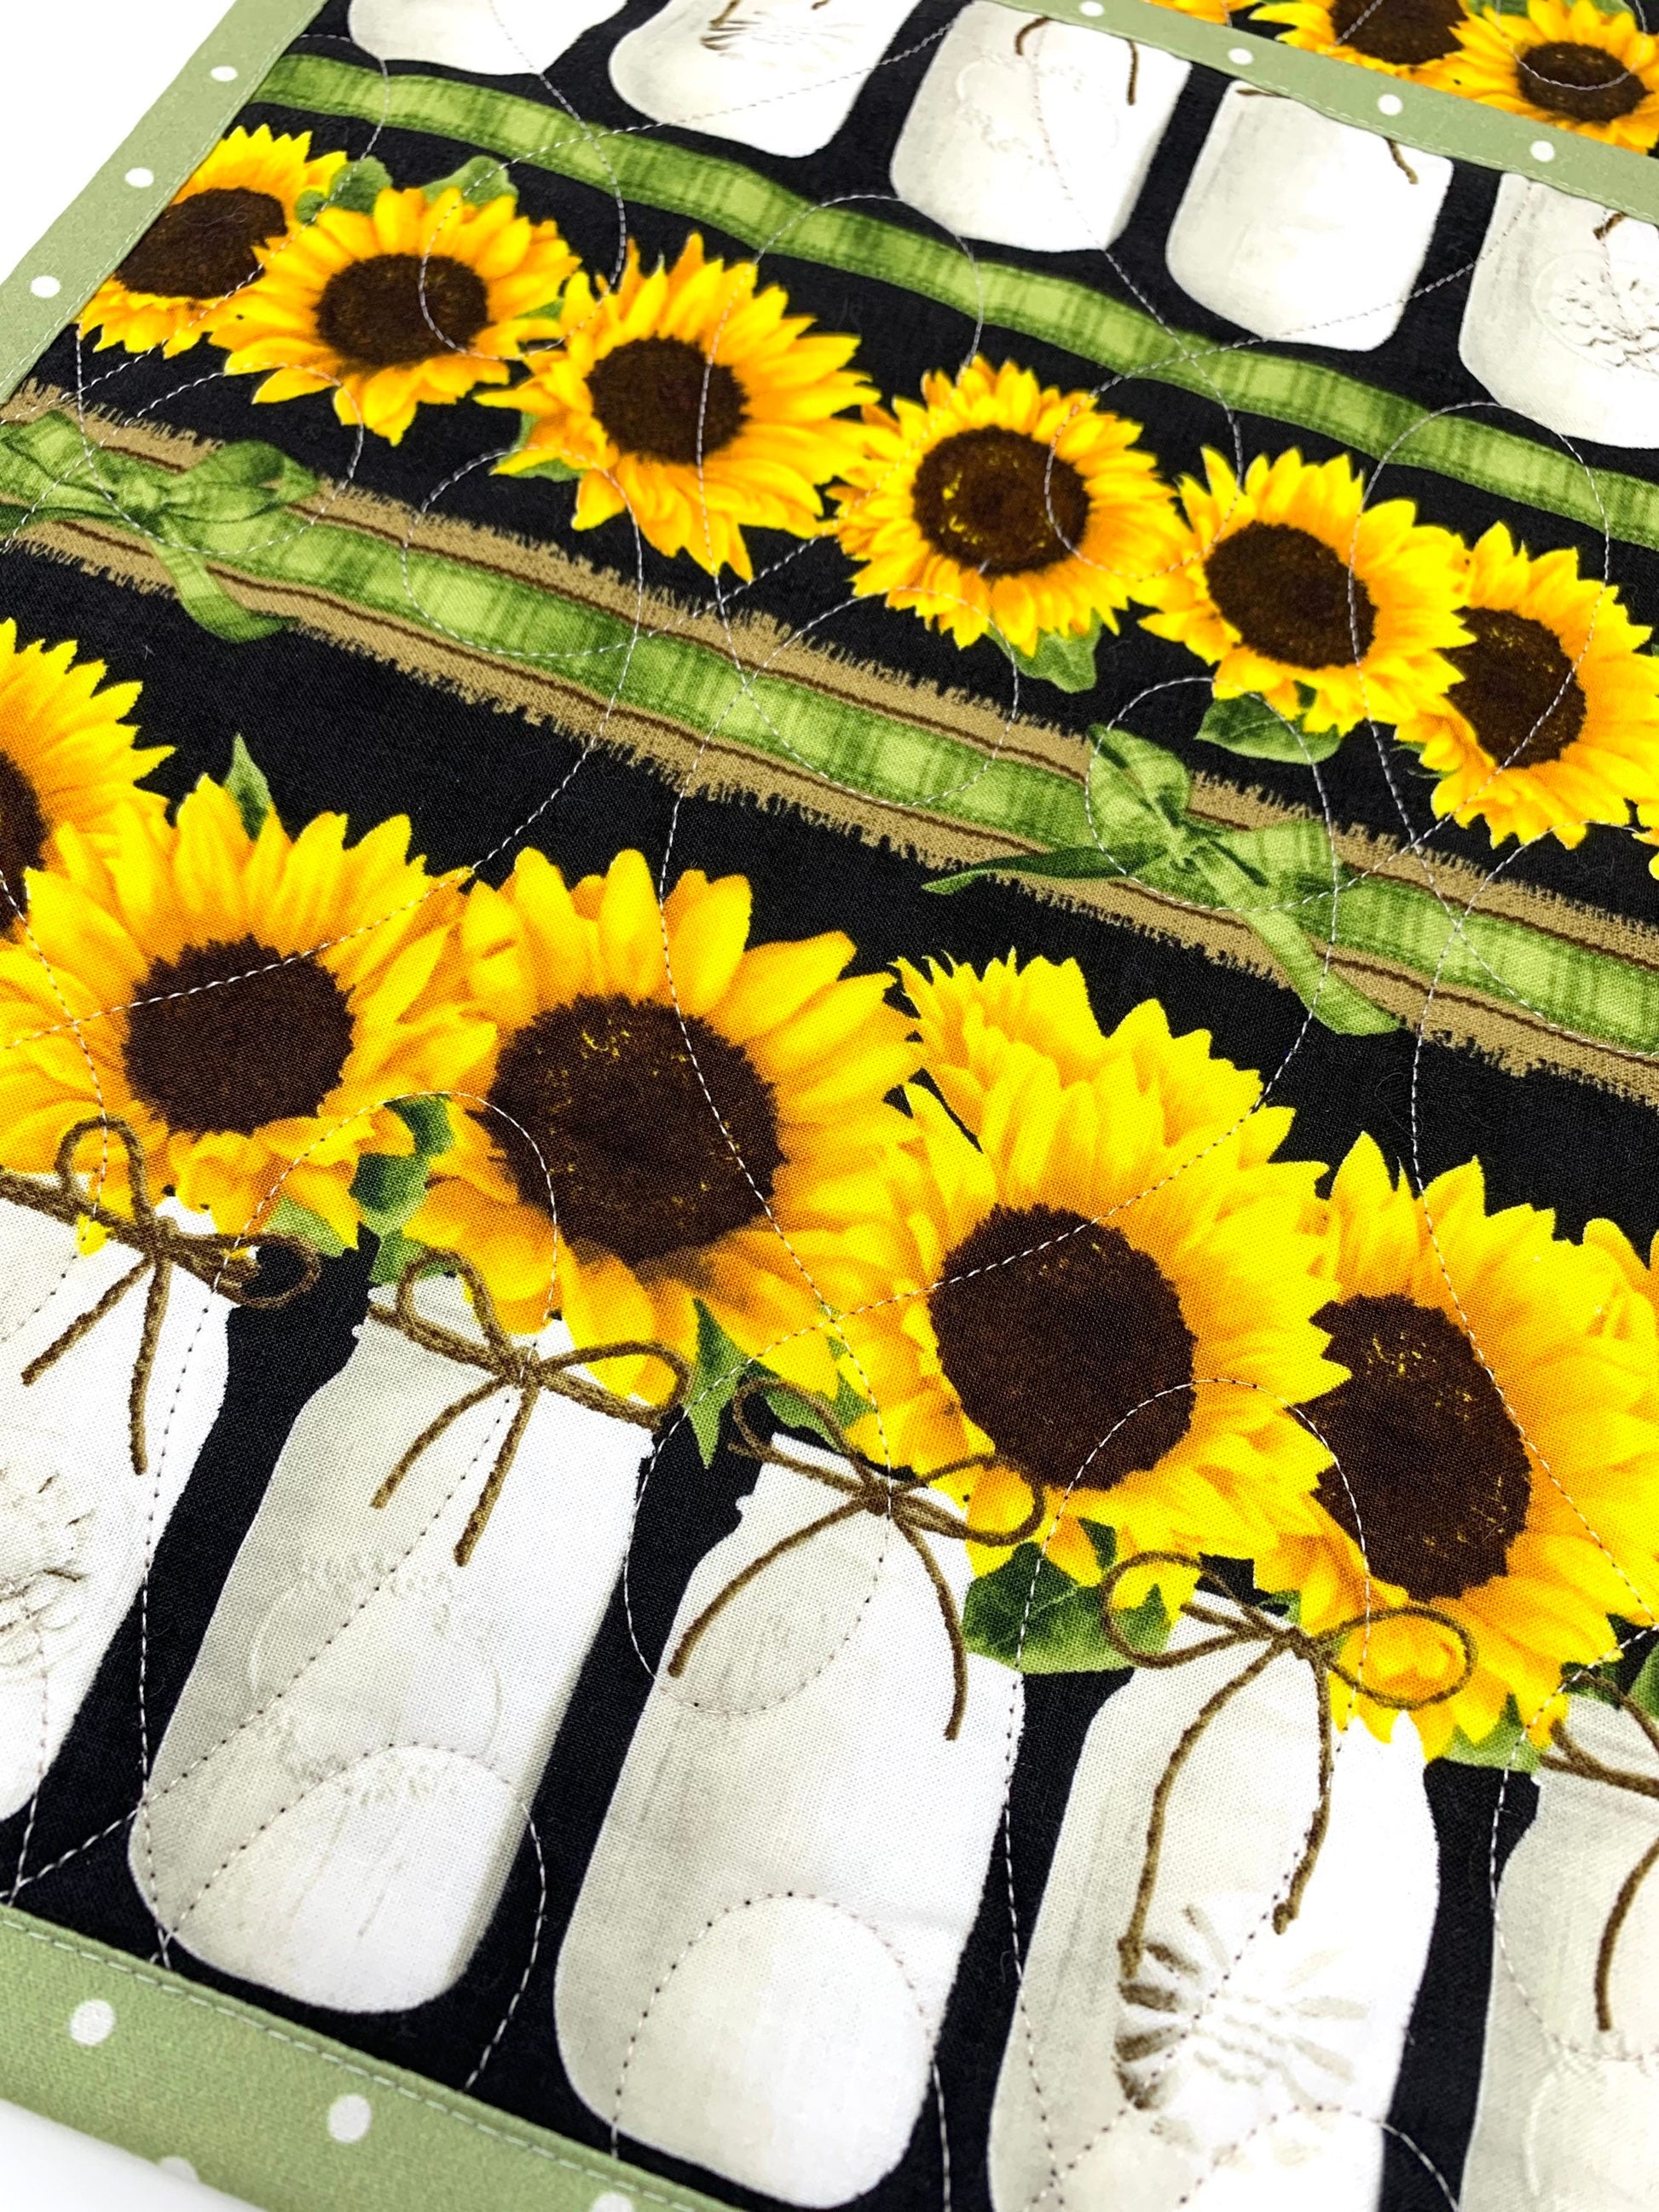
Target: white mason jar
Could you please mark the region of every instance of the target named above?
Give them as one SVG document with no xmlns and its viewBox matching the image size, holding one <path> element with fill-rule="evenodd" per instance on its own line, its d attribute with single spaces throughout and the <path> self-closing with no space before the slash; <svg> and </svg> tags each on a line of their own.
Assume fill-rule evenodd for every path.
<svg viewBox="0 0 1659 2212">
<path fill-rule="evenodd" d="M 1303 1852 L 1316 1805 L 1317 1734 L 1314 1687 L 1306 1666 L 1280 1656 L 1206 1727 L 1173 1786 L 1139 1962 L 1121 1956 L 1146 1858 L 1152 1796 L 1182 1737 L 1212 1695 L 1250 1662 L 1245 1646 L 1137 1677 L 1104 1704 L 1086 1739 L 1029 1952 L 993 2110 L 988 2160 L 995 2212 L 1174 2212 L 1190 2203 L 1218 2212 L 1371 2212 L 1380 2186 L 1383 2130 L 1437 1906 L 1437 1856 L 1418 1735 L 1403 1717 L 1385 1746 L 1355 1721 L 1337 1741 L 1328 1829 L 1295 1917 L 1280 1934 L 1272 1922 Z"/>
<path fill-rule="evenodd" d="M 562 54 L 586 31 L 618 12 L 623 0 L 350 0 L 349 34 L 358 46 L 381 60 L 408 59 L 432 62 L 484 75 L 514 75 L 540 72 Z"/>
<path fill-rule="evenodd" d="M 290 1433 L 159 1750 L 129 1845 L 131 1872 L 166 1937 L 222 1970 L 309 2002 L 353 2012 L 404 2009 L 440 1995 L 462 1974 L 498 1903 L 547 1754 L 626 1554 L 645 1437 L 640 1428 L 547 1391 L 538 1397 L 489 1521 L 466 1565 L 453 1556 L 522 1398 L 505 1382 L 457 1418 L 419 1454 L 383 1507 L 376 1489 L 435 1419 L 489 1376 L 369 1318 L 345 1367 L 310 1401 Z M 438 1278 L 420 1285 L 420 1311 L 459 1334 L 477 1338 L 459 1283 Z M 569 1348 L 557 1325 L 537 1340 L 547 1354 Z"/>
<path fill-rule="evenodd" d="M 135 1365 L 140 1358 L 150 1277 L 145 1273 L 89 1329 L 27 1383 L 23 1374 L 143 1259 L 115 1237 L 82 1255 L 73 1226 L 19 1205 L 0 1201 L 0 1818 L 15 1814 L 38 1790 L 152 1563 L 158 1544 L 225 1397 L 228 1302 L 183 1268 L 173 1267 L 144 1396 L 144 1468 L 135 1467 L 129 1416 Z M 168 1200 L 160 1212 L 176 1224 L 193 1223 Z"/>
<path fill-rule="evenodd" d="M 1024 16 L 995 0 L 970 0 L 942 42 L 906 120 L 891 161 L 891 181 L 900 197 L 956 234 L 1036 251 L 1061 252 L 1109 246 L 1126 227 L 1191 66 L 1163 51 L 1058 22 L 1035 11 Z"/>
<path fill-rule="evenodd" d="M 1459 341 L 1462 362 L 1499 403 L 1565 436 L 1634 448 L 1659 447 L 1659 229 L 1526 178 L 1504 177 L 1472 280 Z"/>
<path fill-rule="evenodd" d="M 791 2203 L 825 2208 L 861 2195 L 898 2163 L 928 2100 L 935 2042 L 961 1954 L 979 1907 L 1021 1726 L 1023 1683 L 993 1661 L 969 1656 L 966 1708 L 957 1738 L 946 1740 L 954 1680 L 938 1593 L 917 1553 L 887 1519 L 860 1512 L 774 1559 L 711 1620 L 678 1678 L 659 1675 L 637 1728 L 563 1945 L 556 1982 L 556 2024 L 565 2069 L 582 2100 L 616 2131 Z M 843 1499 L 801 1474 L 768 1464 L 742 1508 L 741 1527 L 709 1553 L 692 1577 L 666 1650 L 746 1566 Z M 940 1539 L 930 1553 L 959 1600 L 969 1573 L 961 1544 Z"/>
<path fill-rule="evenodd" d="M 1418 278 L 1453 171 L 1451 161 L 1334 121 L 1293 100 L 1235 84 L 1224 94 L 1165 244 L 1168 266 L 1176 283 L 1205 307 L 1261 337 L 1361 352 L 1382 344 L 1397 328 Z"/>
<path fill-rule="evenodd" d="M 1545 1770 L 1537 1775 L 1537 1814 L 1511 1855 L 1499 1886 L 1481 2092 L 1459 2202 L 1465 2212 L 1648 2212 L 1659 2202 L 1659 1871 L 1639 1885 L 1620 1929 L 1606 1982 L 1611 2026 L 1598 2024 L 1597 1955 L 1622 1889 L 1646 1854 L 1659 1845 L 1659 1801 L 1601 1782 Z M 1659 1760 L 1638 1723 L 1622 1711 L 1577 1698 L 1571 1705 L 1569 1729 L 1580 1748 L 1604 1765 L 1659 1782 Z"/>
<path fill-rule="evenodd" d="M 915 4 L 915 0 L 669 0 L 662 11 L 618 41 L 609 64 L 613 84 L 623 98 L 649 118 L 786 156 L 806 155 L 825 146 L 845 121 L 860 89 Z"/>
</svg>

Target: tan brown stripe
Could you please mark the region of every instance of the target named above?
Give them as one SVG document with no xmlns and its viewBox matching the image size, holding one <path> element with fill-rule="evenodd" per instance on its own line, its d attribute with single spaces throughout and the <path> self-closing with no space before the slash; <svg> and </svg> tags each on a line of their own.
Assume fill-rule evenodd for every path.
<svg viewBox="0 0 1659 2212">
<path fill-rule="evenodd" d="M 313 588 L 259 580 L 215 562 L 246 605 L 290 618 L 303 631 L 486 705 L 504 707 L 648 765 L 690 793 L 786 805 L 818 823 L 896 849 L 940 872 L 1031 845 L 923 808 L 857 796 L 810 771 L 631 706 L 613 706 L 546 668 L 507 661 L 410 622 L 366 611 Z M 1422 978 L 1404 966 L 1342 949 L 1332 969 L 1435 1042 L 1470 1048 L 1517 1073 L 1546 1067 L 1659 1105 L 1659 1066 L 1648 1058 L 1559 1033 L 1546 1020 L 1498 998 L 1443 986 L 1431 996 Z M 1547 934 L 1659 968 L 1659 931 L 1520 884 L 1486 884 L 1468 863 L 1413 854 L 1370 830 L 1338 831 L 1336 847 L 1348 864 L 1437 892 L 1449 905 L 1504 916 Z M 1087 750 L 1070 732 L 1024 721 L 1011 731 L 982 703 L 908 683 L 819 648 L 795 644 L 776 672 L 1012 759 L 1080 775 Z M 587 564 L 471 524 L 419 519 L 421 546 L 727 651 L 719 623 L 662 600 L 647 602 Z M 1275 981 L 1279 971 L 1241 916 L 1188 905 L 1133 880 L 1067 882 L 1006 878 L 1037 900 L 1109 919 Z M 170 580 L 143 542 L 117 528 L 77 520 L 35 527 L 13 543 L 145 591 L 170 592 Z M 349 488 L 326 492 L 307 506 L 337 525 L 401 544 L 417 518 L 393 502 Z M 1228 827 L 1255 828 L 1297 817 L 1296 811 L 1212 775 L 1194 777 L 1194 812 Z M 105 441 L 121 452 L 180 469 L 212 449 L 206 441 L 88 415 Z M 765 656 L 782 633 L 762 617 L 745 617 L 738 638 L 746 662 Z M 69 396 L 27 386 L 0 411 L 2 419 L 29 419 Z"/>
</svg>

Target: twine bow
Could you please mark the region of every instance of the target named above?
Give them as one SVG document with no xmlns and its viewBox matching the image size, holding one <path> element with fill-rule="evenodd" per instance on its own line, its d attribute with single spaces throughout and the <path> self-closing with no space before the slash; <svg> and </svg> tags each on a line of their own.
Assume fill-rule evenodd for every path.
<svg viewBox="0 0 1659 2212">
<path fill-rule="evenodd" d="M 139 1255 L 135 1265 L 21 1370 L 21 1382 L 30 1386 L 90 1334 L 146 1276 L 149 1277 L 140 1338 L 129 1390 L 129 1436 L 132 1467 L 141 1476 L 148 1472 L 145 1406 L 174 1268 L 182 1269 L 234 1304 L 271 1312 L 285 1306 L 314 1285 L 321 1266 L 317 1252 L 301 1240 L 285 1234 L 260 1233 L 256 1239 L 261 1252 L 282 1248 L 297 1255 L 301 1277 L 285 1289 L 262 1292 L 254 1287 L 261 1264 L 246 1236 L 185 1228 L 158 1215 L 151 1200 L 143 1146 L 132 1126 L 118 1117 L 91 1116 L 76 1122 L 63 1137 L 55 1159 L 56 1185 L 0 1169 L 0 1199 L 71 1224 L 88 1219 Z M 115 1212 L 78 1182 L 74 1156 L 83 1139 L 96 1133 L 105 1144 L 113 1137 L 125 1155 L 131 1213 Z"/>
<path fill-rule="evenodd" d="M 1595 1979 L 1595 2000 L 1598 2030 L 1610 2033 L 1614 2026 L 1610 1994 L 1611 1972 L 1619 1941 L 1640 1890 L 1659 1861 L 1658 1833 L 1625 1878 L 1607 1917 L 1598 1948 Z M 1554 1727 L 1553 1750 L 1541 1757 L 1540 1767 L 1659 1802 L 1659 1775 L 1609 1766 L 1578 1745 L 1564 1719 Z M 1635 1721 L 1656 1756 L 1659 1758 L 1659 1727 L 1627 1694 L 1614 1688 L 1613 1693 L 1620 1707 Z"/>
<path fill-rule="evenodd" d="M 1221 1651 L 1260 1647 L 1250 1662 L 1205 1702 L 1179 1739 L 1153 1793 L 1142 1868 L 1130 1920 L 1119 1945 L 1121 1994 L 1131 2002 L 1149 1994 L 1136 1984 L 1146 1947 L 1146 1930 L 1156 1884 L 1170 1797 L 1182 1770 L 1206 1729 L 1226 1705 L 1283 1655 L 1308 1665 L 1316 1686 L 1319 1761 L 1316 1804 L 1291 1881 L 1272 1911 L 1273 1931 L 1282 1934 L 1296 1918 L 1328 1830 L 1334 1770 L 1332 1677 L 1392 1711 L 1414 1712 L 1455 1696 L 1471 1679 L 1477 1662 L 1474 1638 L 1462 1625 L 1436 1607 L 1419 1603 L 1372 1609 L 1313 1635 L 1294 1623 L 1225 1593 L 1225 1612 L 1195 1596 L 1184 1607 L 1184 1617 L 1216 1632 L 1207 1638 L 1174 1650 L 1151 1653 L 1133 1648 L 1118 1623 L 1114 1597 L 1125 1576 L 1158 1564 L 1170 1565 L 1203 1575 L 1200 1561 L 1178 1553 L 1147 1551 L 1119 1561 L 1102 1583 L 1100 1600 L 1103 1633 L 1130 1666 L 1148 1668 L 1173 1668 Z M 1464 1662 L 1454 1683 L 1418 1698 L 1400 1698 L 1379 1691 L 1346 1667 L 1340 1656 L 1349 1639 L 1394 1620 L 1427 1620 L 1449 1631 L 1460 1644 Z"/>
<path fill-rule="evenodd" d="M 968 1689 L 967 1649 L 954 1595 L 923 1538 L 931 1535 L 1011 1549 L 1036 1534 L 1045 1516 L 1042 1489 L 1033 1484 L 1031 1510 L 1015 1528 L 997 1532 L 975 1528 L 925 1486 L 946 1474 L 992 1463 L 986 1455 L 952 1462 L 924 1478 L 882 1468 L 853 1448 L 829 1404 L 814 1394 L 786 1386 L 808 1408 L 846 1465 L 842 1469 L 805 1460 L 756 1437 L 748 1418 L 750 1404 L 780 1388 L 775 1377 L 750 1377 L 739 1386 L 732 1399 L 733 1420 L 746 1453 L 759 1462 L 797 1472 L 843 1495 L 843 1501 L 781 1540 L 735 1574 L 687 1627 L 666 1667 L 670 1678 L 681 1675 L 696 1645 L 715 1619 L 775 1561 L 823 1533 L 864 1512 L 889 1522 L 921 1559 L 938 1602 L 951 1659 L 953 1697 L 944 1736 L 956 1741 L 964 1717 Z"/>
<path fill-rule="evenodd" d="M 384 1509 L 416 1462 L 462 1415 L 503 1388 L 518 1393 L 518 1402 L 477 1503 L 454 1548 L 456 1565 L 465 1567 L 484 1532 L 542 1393 L 550 1392 L 614 1419 L 653 1431 L 686 1394 L 691 1370 L 681 1354 L 655 1340 L 624 1340 L 548 1355 L 512 1338 L 501 1323 L 488 1286 L 472 1262 L 456 1254 L 425 1254 L 412 1261 L 399 1277 L 392 1309 L 370 1304 L 369 1316 L 429 1352 L 484 1370 L 484 1381 L 453 1401 L 417 1436 L 374 1493 L 372 1506 Z M 634 1403 L 588 1380 L 575 1370 L 623 1357 L 647 1357 L 660 1362 L 674 1376 L 674 1392 L 666 1404 L 656 1407 Z M 430 1319 L 418 1310 L 414 1294 L 420 1279 L 432 1272 L 455 1273 L 466 1285 L 481 1334 L 474 1338 Z"/>
</svg>

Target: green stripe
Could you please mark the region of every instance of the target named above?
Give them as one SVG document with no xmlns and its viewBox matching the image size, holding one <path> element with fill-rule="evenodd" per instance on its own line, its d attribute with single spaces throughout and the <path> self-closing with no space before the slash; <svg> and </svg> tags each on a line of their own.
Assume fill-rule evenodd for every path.
<svg viewBox="0 0 1659 2212">
<path fill-rule="evenodd" d="M 928 812 L 1026 847 L 1076 849 L 1093 842 L 1082 786 L 1082 747 L 1077 775 L 988 757 L 966 742 L 775 674 L 752 676 L 747 687 L 726 654 L 684 638 L 637 634 L 631 623 L 547 589 L 426 550 L 394 545 L 325 519 L 283 532 L 264 513 L 242 524 L 216 526 L 216 563 L 261 582 L 302 586 L 360 610 L 417 624 L 509 664 L 543 667 L 593 697 L 664 718 L 687 731 L 805 768 L 860 797 Z M 1633 963 L 1506 920 L 1477 915 L 1458 930 L 1454 914 L 1427 891 L 1371 878 L 1342 890 L 1334 916 L 1337 946 L 1385 957 L 1422 976 L 1512 1000 L 1567 1032 L 1642 1052 L 1659 1042 L 1659 977 Z M 1277 877 L 1272 903 L 1285 902 L 1316 940 L 1330 930 L 1330 875 L 1322 834 L 1310 823 L 1306 866 Z M 39 501 L 39 486 L 10 448 L 0 444 L 0 501 Z M 180 477 L 152 463 L 123 456 L 123 484 L 147 479 L 179 496 Z M 144 541 L 130 510 L 141 502 L 130 492 L 104 523 Z M 1192 877 L 1189 902 L 1230 909 Z M 69 512 L 83 512 L 87 485 L 78 481 L 63 494 Z M 1237 832 L 1222 838 L 1248 857 L 1251 836 Z"/>
<path fill-rule="evenodd" d="M 0 2097 L 153 2160 L 185 2158 L 204 2183 L 274 2212 L 588 2212 L 602 2203 L 638 2212 L 721 2212 L 715 2199 L 655 2177 L 246 2003 L 9 1908 L 0 1911 Z M 340 2100 L 354 2099 L 368 2130 L 342 2142 L 330 2129 Z M 100 2039 L 78 2041 L 70 2025 L 84 2007 L 103 2008 Z M 120 2177 L 103 2177 L 112 2200 Z"/>
<path fill-rule="evenodd" d="M 260 97 L 312 115 L 334 115 L 439 136 L 708 224 L 752 249 L 797 258 L 902 288 L 1006 331 L 1044 341 L 1115 373 L 1175 386 L 1234 409 L 1316 432 L 1356 452 L 1443 474 L 1528 507 L 1544 508 L 1630 543 L 1659 550 L 1659 489 L 1635 476 L 1586 469 L 1568 454 L 1500 428 L 1478 416 L 1433 416 L 1413 403 L 1325 367 L 1250 348 L 1222 347 L 1070 281 L 981 258 L 855 210 L 813 204 L 737 163 L 643 136 L 605 131 L 492 88 L 410 75 L 388 77 L 323 57 L 289 55 L 276 64 Z"/>
</svg>

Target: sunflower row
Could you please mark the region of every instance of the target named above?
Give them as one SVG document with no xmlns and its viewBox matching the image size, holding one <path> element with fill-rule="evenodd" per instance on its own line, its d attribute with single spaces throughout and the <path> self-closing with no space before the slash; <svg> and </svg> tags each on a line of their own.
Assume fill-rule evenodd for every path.
<svg viewBox="0 0 1659 2212">
<path fill-rule="evenodd" d="M 346 819 L 328 813 L 290 836 L 243 752 L 225 786 L 203 779 L 171 817 L 136 781 L 160 757 L 125 719 L 137 695 L 64 647 L 18 646 L 0 631 L 0 726 L 28 732 L 35 782 L 8 763 L 8 886 L 29 926 L 0 945 L 0 1158 L 13 1171 L 46 1174 L 75 1123 L 113 1115 L 134 1132 L 153 1188 L 233 1237 L 298 1224 L 343 1245 L 368 1222 L 405 1249 L 464 1254 L 511 1330 L 536 1334 L 559 1317 L 577 1345 L 665 1344 L 694 1369 L 710 1330 L 787 1383 L 847 1408 L 851 1441 L 875 1460 L 936 1481 L 987 1534 L 1040 1516 L 1047 1557 L 1079 1583 L 1098 1583 L 1103 1559 L 1155 1551 L 1243 1560 L 1316 1636 L 1353 1622 L 1360 1709 L 1380 1731 L 1410 1702 L 1431 1752 L 1518 1724 L 1541 1736 L 1559 1709 L 1563 1667 L 1594 1665 L 1659 1603 L 1659 1280 L 1609 1222 L 1571 1244 L 1531 1206 L 1488 1213 L 1477 1161 L 1413 1194 L 1361 1136 L 1322 1196 L 1321 1165 L 1280 1158 L 1294 1117 L 1199 1033 L 1177 1037 L 1152 1000 L 1103 1030 L 1075 962 L 929 963 L 860 974 L 846 933 L 753 943 L 750 883 L 687 870 L 662 898 L 639 851 L 576 883 L 530 849 L 498 888 L 426 870 L 398 817 L 348 843 Z M 660 1361 L 607 1355 L 608 1387 L 646 1396 L 660 1387 Z M 118 1153 L 100 1168 L 104 1203 L 125 1203 Z M 14 792 L 33 789 L 40 822 L 27 850 Z M 393 1231 L 385 1193 L 407 1182 Z"/>
<path fill-rule="evenodd" d="M 1285 26 L 1285 43 L 1470 98 L 1494 108 L 1644 154 L 1659 143 L 1659 43 L 1628 10 L 1601 8 L 1593 0 L 1528 0 L 1524 14 L 1491 8 L 1466 10 L 1461 0 L 1273 0 L 1249 9 L 1255 21 Z M 1225 21 L 1225 8 L 1174 0 L 1182 10 Z"/>
<path fill-rule="evenodd" d="M 1582 575 L 1570 549 L 1532 556 L 1497 525 L 1472 548 L 1398 499 L 1369 506 L 1352 460 L 1257 456 L 1242 476 L 1206 451 L 1204 478 L 1166 484 L 1136 425 L 1084 392 L 1043 388 L 1028 369 L 978 360 L 884 406 L 854 363 L 855 338 L 817 331 L 751 263 L 723 264 L 691 236 L 673 265 L 645 269 L 632 242 L 617 283 L 582 269 L 553 224 L 523 218 L 493 164 L 486 179 L 399 191 L 378 169 L 262 130 L 224 140 L 83 314 L 105 343 L 180 349 L 205 334 L 227 349 L 229 372 L 260 374 L 262 402 L 331 390 L 340 419 L 399 440 L 422 405 L 475 396 L 520 417 L 521 435 L 496 472 L 576 479 L 574 526 L 584 531 L 623 515 L 659 552 L 752 576 L 746 529 L 835 535 L 853 563 L 852 591 L 915 612 L 965 647 L 988 635 L 1039 675 L 1049 645 L 1091 642 L 1133 605 L 1149 632 L 1185 646 L 1212 667 L 1218 700 L 1254 696 L 1309 738 L 1389 724 L 1435 778 L 1435 811 L 1526 841 L 1548 833 L 1572 846 L 1593 823 L 1659 824 L 1659 664 L 1613 586 Z"/>
</svg>

